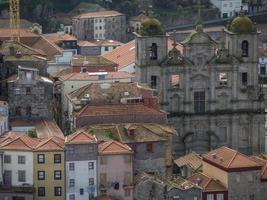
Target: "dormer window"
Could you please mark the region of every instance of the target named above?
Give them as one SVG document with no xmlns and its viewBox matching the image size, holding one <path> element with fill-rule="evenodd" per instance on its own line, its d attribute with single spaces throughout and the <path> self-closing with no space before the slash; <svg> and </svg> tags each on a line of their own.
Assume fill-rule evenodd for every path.
<svg viewBox="0 0 267 200">
<path fill-rule="evenodd" d="M 242 53 L 242 57 L 248 57 L 248 53 L 249 49 L 248 48 L 249 46 L 248 41 L 244 40 L 241 45 Z"/>
<path fill-rule="evenodd" d="M 158 56 L 157 49 L 158 48 L 156 43 L 152 43 L 152 46 L 150 48 L 150 59 L 153 60 L 157 60 Z"/>
</svg>

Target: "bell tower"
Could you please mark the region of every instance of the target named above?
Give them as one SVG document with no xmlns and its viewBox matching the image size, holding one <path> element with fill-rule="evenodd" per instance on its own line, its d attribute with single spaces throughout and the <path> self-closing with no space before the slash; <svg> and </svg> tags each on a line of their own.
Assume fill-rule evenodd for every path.
<svg viewBox="0 0 267 200">
<path fill-rule="evenodd" d="M 147 77 L 147 71 L 153 68 L 157 68 L 163 60 L 167 57 L 168 53 L 168 37 L 165 33 L 161 26 L 161 24 L 156 18 L 150 17 L 142 23 L 141 27 L 140 34 L 136 34 L 135 46 L 136 50 L 136 76 L 140 82 L 151 82 L 151 77 Z M 159 78 L 154 78 L 160 74 L 156 74 L 158 69 L 154 69 L 154 77 L 152 81 L 153 82 L 151 86 L 155 88 L 159 80 Z"/>
<path fill-rule="evenodd" d="M 244 11 L 245 10 L 241 9 L 239 16 L 233 19 L 231 23 L 225 31 L 225 36 L 226 48 L 229 49 L 230 54 L 234 55 L 241 59 L 245 62 L 258 62 L 258 35 L 261 34 L 257 31 L 256 26 L 249 17 L 245 16 Z"/>
</svg>

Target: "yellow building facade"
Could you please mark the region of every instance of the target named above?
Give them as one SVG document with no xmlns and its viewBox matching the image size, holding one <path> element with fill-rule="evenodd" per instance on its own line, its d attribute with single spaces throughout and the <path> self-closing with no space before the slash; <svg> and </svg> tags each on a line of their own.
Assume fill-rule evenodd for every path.
<svg viewBox="0 0 267 200">
<path fill-rule="evenodd" d="M 64 151 L 64 140 L 59 138 L 50 138 L 41 142 L 36 148 L 34 152 L 34 159 L 33 157 L 34 167 L 33 177 L 34 179 L 34 186 L 36 190 L 35 195 L 35 200 L 65 200 L 65 182 Z"/>
</svg>

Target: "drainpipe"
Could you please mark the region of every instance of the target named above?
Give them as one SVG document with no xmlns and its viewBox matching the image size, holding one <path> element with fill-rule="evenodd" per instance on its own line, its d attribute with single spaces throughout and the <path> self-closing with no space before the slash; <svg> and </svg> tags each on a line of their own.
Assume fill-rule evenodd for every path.
<svg viewBox="0 0 267 200">
<path fill-rule="evenodd" d="M 1 169 L 0 174 L 1 172 L 0 177 L 0 184 L 2 182 L 3 185 L 3 156 L 4 152 L 2 151 L 0 151 L 0 159 L 1 165 Z"/>
</svg>

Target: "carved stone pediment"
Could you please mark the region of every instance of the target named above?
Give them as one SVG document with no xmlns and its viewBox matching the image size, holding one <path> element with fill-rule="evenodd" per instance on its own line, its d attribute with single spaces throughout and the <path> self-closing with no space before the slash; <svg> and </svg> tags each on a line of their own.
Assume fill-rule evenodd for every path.
<svg viewBox="0 0 267 200">
<path fill-rule="evenodd" d="M 206 81 L 210 78 L 209 77 L 203 74 L 197 73 L 199 74 L 196 74 L 190 77 L 191 80 L 194 81 Z"/>
</svg>

